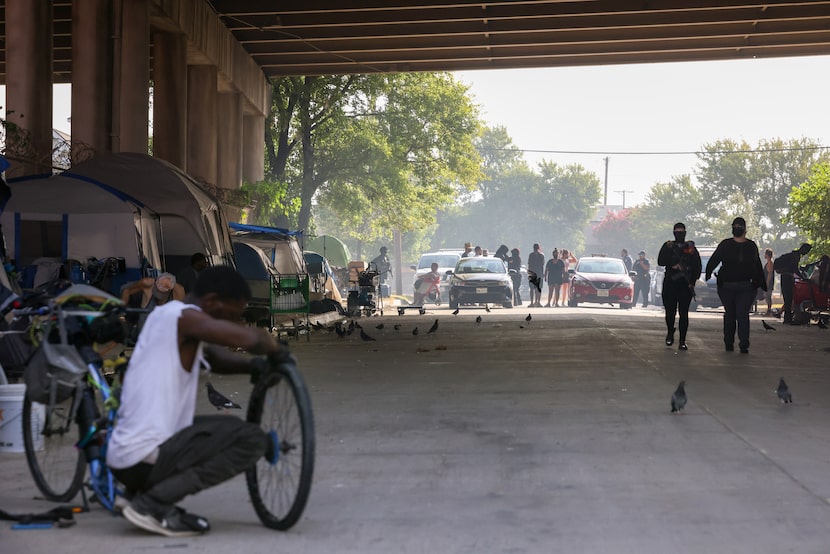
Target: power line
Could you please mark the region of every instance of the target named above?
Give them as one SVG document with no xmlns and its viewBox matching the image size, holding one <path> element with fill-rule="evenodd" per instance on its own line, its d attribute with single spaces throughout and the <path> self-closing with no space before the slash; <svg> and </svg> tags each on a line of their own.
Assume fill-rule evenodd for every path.
<svg viewBox="0 0 830 554">
<path fill-rule="evenodd" d="M 503 148 L 481 147 L 480 150 L 489 151 L 497 151 L 531 153 L 552 154 L 587 155 L 689 155 L 712 154 L 739 154 L 776 152 L 807 151 L 830 150 L 830 146 L 812 146 L 808 147 L 793 147 L 761 149 L 733 150 L 693 151 L 591 151 L 569 150 L 552 150 L 509 148 Z"/>
</svg>

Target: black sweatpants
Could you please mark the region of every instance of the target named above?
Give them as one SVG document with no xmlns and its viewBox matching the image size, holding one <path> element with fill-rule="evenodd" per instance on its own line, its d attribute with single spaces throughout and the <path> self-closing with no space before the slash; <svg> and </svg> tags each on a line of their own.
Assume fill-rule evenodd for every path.
<svg viewBox="0 0 830 554">
<path fill-rule="evenodd" d="M 685 343 L 689 322 L 688 312 L 693 297 L 692 290 L 687 286 L 685 279 L 678 282 L 664 281 L 664 285 L 662 291 L 662 298 L 665 309 L 665 319 L 668 332 L 674 332 L 676 315 L 679 311 L 679 320 L 680 342 Z"/>
<path fill-rule="evenodd" d="M 727 282 L 718 287 L 718 293 L 725 310 L 723 321 L 724 344 L 733 347 L 736 327 L 739 341 L 739 348 L 748 349 L 750 344 L 749 338 L 750 332 L 749 324 L 750 320 L 749 313 L 752 306 L 755 301 L 757 289 L 749 281 Z"/>
<path fill-rule="evenodd" d="M 793 312 L 794 308 L 792 304 L 794 293 L 794 276 L 791 274 L 780 274 L 780 286 L 783 302 L 784 314 L 783 323 L 792 323 L 793 319 Z"/>
<path fill-rule="evenodd" d="M 185 497 L 225 481 L 252 467 L 265 453 L 268 439 L 264 432 L 256 425 L 229 415 L 195 416 L 193 425 L 181 430 L 161 444 L 155 465 L 142 462 L 130 468 L 113 470 L 114 475 L 126 486 L 129 495 L 141 492 L 160 504 L 173 505 Z"/>
</svg>

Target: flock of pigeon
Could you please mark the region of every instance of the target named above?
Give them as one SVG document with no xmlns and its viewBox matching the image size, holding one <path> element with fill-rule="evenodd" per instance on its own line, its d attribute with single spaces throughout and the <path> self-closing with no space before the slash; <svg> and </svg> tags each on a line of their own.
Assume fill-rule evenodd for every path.
<svg viewBox="0 0 830 554">
<path fill-rule="evenodd" d="M 687 397 L 685 389 L 685 381 L 681 381 L 671 397 L 671 413 L 681 413 L 685 408 L 687 401 Z M 775 391 L 781 402 L 787 404 L 792 403 L 792 395 L 787 384 L 783 378 L 780 378 L 778 386 Z"/>
</svg>

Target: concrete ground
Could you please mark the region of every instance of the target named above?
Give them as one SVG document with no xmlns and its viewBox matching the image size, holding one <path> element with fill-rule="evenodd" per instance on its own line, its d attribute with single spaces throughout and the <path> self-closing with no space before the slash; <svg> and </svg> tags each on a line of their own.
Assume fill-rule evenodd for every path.
<svg viewBox="0 0 830 554">
<path fill-rule="evenodd" d="M 317 463 L 310 501 L 299 524 L 284 534 L 260 526 L 241 477 L 185 500 L 184 507 L 209 518 L 214 529 L 205 537 L 173 540 L 147 534 L 96 506 L 69 529 L 13 531 L 9 523 L 0 523 L 1 552 L 142 552 L 174 548 L 194 552 L 227 552 L 237 547 L 249 552 L 334 553 L 478 553 L 482 552 L 655 553 L 826 553 L 830 551 L 830 332 L 815 327 L 789 327 L 768 319 L 778 330 L 763 332 L 759 317 L 753 316 L 750 355 L 724 352 L 719 312 L 693 313 L 686 353 L 664 345 L 663 311 L 653 308 L 624 311 L 596 305 L 573 309 L 469 309 L 454 317 L 447 308 L 359 320 L 375 342 L 321 332 L 291 342 L 311 391 L 316 422 Z M 16 512 L 48 509 L 52 505 L 39 499 L 22 454 L 0 454 L 0 509 Z M 211 377 L 216 387 L 244 405 L 250 387 L 244 377 Z M 680 379 L 686 380 L 689 404 L 683 415 L 669 414 L 669 397 Z M 795 403 L 782 406 L 773 392 L 781 375 L 789 382 Z M 436 334 L 424 334 L 436 317 L 441 322 Z M 203 394 L 199 411 L 210 410 Z"/>
</svg>

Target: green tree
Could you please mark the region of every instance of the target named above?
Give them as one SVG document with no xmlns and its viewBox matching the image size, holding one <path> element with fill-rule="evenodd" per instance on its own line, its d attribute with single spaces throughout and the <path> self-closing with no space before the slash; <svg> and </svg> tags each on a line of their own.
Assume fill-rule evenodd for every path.
<svg viewBox="0 0 830 554">
<path fill-rule="evenodd" d="M 704 217 L 704 207 L 703 196 L 700 189 L 692 184 L 690 175 L 674 176 L 669 183 L 657 183 L 651 187 L 644 202 L 630 211 L 628 218 L 631 222 L 631 244 L 636 250 L 643 249 L 653 255 L 657 253 L 663 242 L 672 239 L 673 225 L 678 222 L 684 223 L 688 230 L 690 239 L 700 244 L 710 244 L 714 239 Z"/>
<path fill-rule="evenodd" d="M 788 196 L 788 202 L 789 210 L 784 219 L 785 223 L 796 225 L 814 246 L 811 256 L 813 258 L 823 254 L 830 254 L 830 162 L 816 163 L 812 168 L 805 182 L 793 189 Z"/>
<path fill-rule="evenodd" d="M 630 216 L 632 209 L 624 209 L 617 211 L 609 211 L 603 219 L 593 226 L 594 239 L 602 246 L 603 252 L 612 256 L 616 256 L 624 248 L 628 249 L 633 242 L 632 223 Z"/>
</svg>

